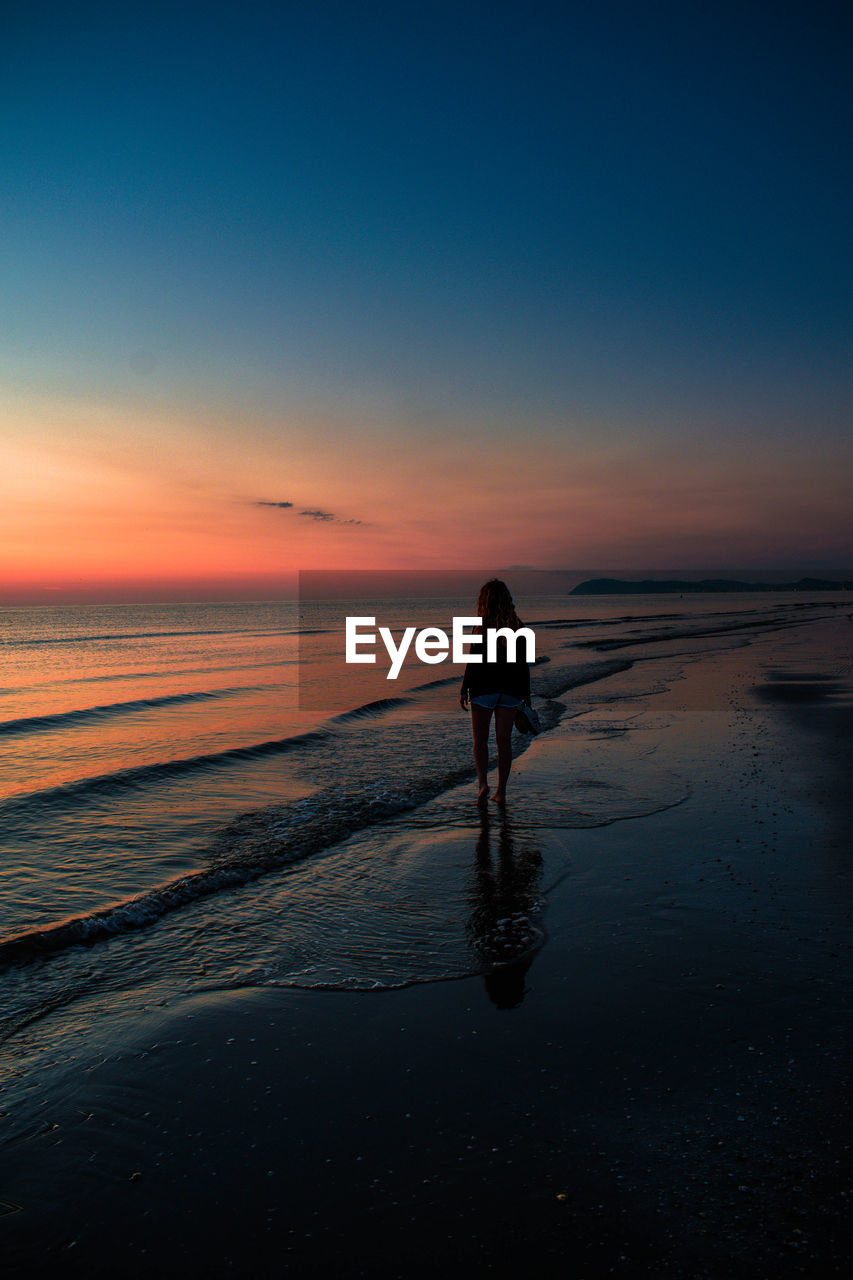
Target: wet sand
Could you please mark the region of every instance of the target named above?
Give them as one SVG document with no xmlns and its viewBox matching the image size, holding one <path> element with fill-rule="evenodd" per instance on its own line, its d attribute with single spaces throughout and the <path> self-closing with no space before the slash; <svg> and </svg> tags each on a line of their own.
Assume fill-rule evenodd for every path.
<svg viewBox="0 0 853 1280">
<path fill-rule="evenodd" d="M 432 1276 L 439 1272 L 476 1275 L 770 1277 L 847 1275 L 850 1263 L 849 995 L 851 898 L 849 766 L 853 703 L 848 679 L 853 626 L 845 619 L 690 661 L 668 690 L 644 699 L 649 670 L 613 677 L 614 710 L 631 730 L 601 729 L 601 745 L 644 795 L 669 776 L 685 788 L 683 803 L 595 829 L 559 825 L 576 775 L 596 768 L 596 728 L 580 715 L 538 741 L 517 764 L 506 824 L 494 812 L 484 827 L 473 813 L 467 840 L 479 896 L 470 911 L 481 953 L 495 961 L 499 920 L 530 917 L 531 878 L 518 870 L 520 852 L 531 845 L 524 814 L 552 805 L 555 825 L 534 832 L 545 896 L 544 941 L 517 964 L 480 977 L 376 993 L 240 989 L 94 1022 L 76 1060 L 4 1119 L 10 1139 L 0 1158 L 0 1234 L 14 1274 L 159 1275 Z"/>
</svg>

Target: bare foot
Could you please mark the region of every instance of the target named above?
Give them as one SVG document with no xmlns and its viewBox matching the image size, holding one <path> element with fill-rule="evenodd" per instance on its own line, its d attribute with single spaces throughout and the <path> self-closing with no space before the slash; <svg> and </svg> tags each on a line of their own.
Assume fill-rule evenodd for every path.
<svg viewBox="0 0 853 1280">
<path fill-rule="evenodd" d="M 490 792 L 490 788 L 488 784 L 484 783 L 480 788 L 478 793 L 477 802 L 479 804 L 484 804 L 488 799 Z"/>
<path fill-rule="evenodd" d="M 493 797 L 492 797 L 495 803 L 500 805 L 505 804 L 505 793 L 498 791 L 496 791 Z"/>
</svg>

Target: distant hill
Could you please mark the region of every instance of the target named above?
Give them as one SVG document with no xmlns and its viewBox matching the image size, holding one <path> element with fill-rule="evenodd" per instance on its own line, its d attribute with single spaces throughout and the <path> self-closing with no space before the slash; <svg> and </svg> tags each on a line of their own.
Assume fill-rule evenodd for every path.
<svg viewBox="0 0 853 1280">
<path fill-rule="evenodd" d="M 706 579 L 698 581 L 664 580 L 645 580 L 634 581 L 606 578 L 588 579 L 572 589 L 570 595 L 663 594 L 693 594 L 697 593 L 822 591 L 849 590 L 853 584 L 807 577 L 794 582 L 782 583 L 745 582 L 723 579 Z"/>
</svg>

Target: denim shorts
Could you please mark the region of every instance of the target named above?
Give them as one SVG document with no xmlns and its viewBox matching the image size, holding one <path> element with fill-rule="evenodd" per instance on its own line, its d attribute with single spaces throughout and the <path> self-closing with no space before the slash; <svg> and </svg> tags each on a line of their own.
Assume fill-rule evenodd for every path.
<svg viewBox="0 0 853 1280">
<path fill-rule="evenodd" d="M 505 693 L 483 693 L 470 698 L 471 704 L 487 709 L 492 710 L 498 707 L 517 709 L 523 705 L 522 699 Z"/>
</svg>

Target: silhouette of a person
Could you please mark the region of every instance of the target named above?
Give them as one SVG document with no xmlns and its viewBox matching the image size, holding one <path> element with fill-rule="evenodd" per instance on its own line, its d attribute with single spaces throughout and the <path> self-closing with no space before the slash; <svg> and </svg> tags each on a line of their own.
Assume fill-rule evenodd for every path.
<svg viewBox="0 0 853 1280">
<path fill-rule="evenodd" d="M 511 734 L 517 710 L 524 704 L 531 704 L 529 665 L 519 657 L 510 663 L 505 639 L 499 636 L 495 661 L 489 662 L 485 651 L 479 654 L 483 661 L 467 663 L 460 691 L 460 704 L 464 711 L 471 708 L 474 759 L 478 782 L 478 804 L 485 804 L 488 798 L 489 728 L 494 713 L 498 763 L 498 780 L 493 798 L 498 804 L 503 804 L 512 762 Z M 487 630 L 508 628 L 516 632 L 521 626 L 509 589 L 501 579 L 491 579 L 480 588 L 477 604 L 477 615 L 482 619 L 483 637 Z M 482 638 L 471 642 L 470 651 L 474 653 L 484 645 Z"/>
</svg>

